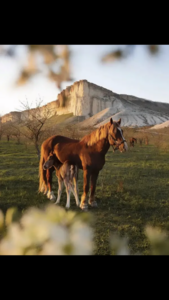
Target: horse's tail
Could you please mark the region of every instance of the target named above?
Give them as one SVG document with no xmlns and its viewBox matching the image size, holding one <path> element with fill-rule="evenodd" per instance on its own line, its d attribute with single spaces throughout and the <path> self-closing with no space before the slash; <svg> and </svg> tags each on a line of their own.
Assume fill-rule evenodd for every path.
<svg viewBox="0 0 169 300">
<path fill-rule="evenodd" d="M 42 192 L 46 193 L 47 191 L 47 183 L 46 174 L 46 170 L 43 169 L 43 165 L 45 162 L 44 156 L 43 145 L 41 147 L 41 153 L 39 165 L 39 190 L 37 191 L 44 193 Z"/>
</svg>

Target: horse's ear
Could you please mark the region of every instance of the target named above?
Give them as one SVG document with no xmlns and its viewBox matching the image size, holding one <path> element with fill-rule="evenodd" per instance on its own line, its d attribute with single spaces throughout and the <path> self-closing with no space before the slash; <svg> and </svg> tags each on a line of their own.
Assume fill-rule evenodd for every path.
<svg viewBox="0 0 169 300">
<path fill-rule="evenodd" d="M 117 122 L 120 127 L 121 121 L 121 117 Z"/>
<path fill-rule="evenodd" d="M 113 122 L 113 119 L 111 117 L 110 119 L 110 123 L 112 126 Z"/>
</svg>

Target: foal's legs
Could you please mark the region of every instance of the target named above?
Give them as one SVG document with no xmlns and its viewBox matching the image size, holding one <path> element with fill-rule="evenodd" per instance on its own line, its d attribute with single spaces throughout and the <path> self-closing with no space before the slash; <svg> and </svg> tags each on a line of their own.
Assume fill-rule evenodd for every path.
<svg viewBox="0 0 169 300">
<path fill-rule="evenodd" d="M 70 208 L 70 199 L 71 189 L 71 185 L 68 178 L 66 178 L 65 177 L 64 182 L 66 188 L 67 198 L 66 208 Z"/>
<path fill-rule="evenodd" d="M 89 185 L 90 175 L 90 171 L 88 170 L 84 170 L 83 173 L 83 193 L 81 199 L 80 207 L 82 210 L 87 211 L 88 209 L 87 199 L 87 195 L 89 190 Z"/>
<path fill-rule="evenodd" d="M 56 198 L 52 190 L 52 176 L 53 168 L 49 168 L 51 169 L 47 169 L 46 172 L 47 183 L 48 189 L 47 197 L 51 200 L 55 200 Z"/>
<path fill-rule="evenodd" d="M 79 193 L 78 186 L 78 181 L 77 183 L 78 177 L 77 179 L 77 174 L 75 173 L 69 182 L 71 192 L 72 192 L 75 198 L 76 204 L 78 206 L 80 205 L 78 193 Z M 66 187 L 66 184 L 65 185 Z"/>
<path fill-rule="evenodd" d="M 73 174 L 74 175 L 70 174 L 70 166 L 68 165 L 66 166 L 65 164 L 65 170 L 63 167 L 62 172 L 62 177 L 66 188 L 67 198 L 66 208 L 70 208 L 70 196 L 72 191 L 73 193 L 76 201 L 76 205 L 79 206 L 78 190 L 77 177 L 77 172 L 76 166 Z"/>
<path fill-rule="evenodd" d="M 59 204 L 60 202 L 60 200 L 63 188 L 63 180 L 60 175 L 58 178 L 58 194 L 57 201 L 53 204 Z"/>
<path fill-rule="evenodd" d="M 73 183 L 71 187 L 72 189 L 72 191 L 74 195 L 76 201 L 76 205 L 79 206 L 80 204 L 78 194 L 79 193 L 77 180 L 77 176 L 74 176 L 73 179 Z"/>
<path fill-rule="evenodd" d="M 97 202 L 95 200 L 95 194 L 96 184 L 99 173 L 100 172 L 95 172 L 91 174 L 91 191 L 88 203 L 93 207 L 97 207 Z"/>
</svg>

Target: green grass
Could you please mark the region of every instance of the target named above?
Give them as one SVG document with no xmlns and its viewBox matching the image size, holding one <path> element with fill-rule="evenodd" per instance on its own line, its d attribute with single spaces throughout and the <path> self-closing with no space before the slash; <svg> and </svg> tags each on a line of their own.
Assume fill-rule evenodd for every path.
<svg viewBox="0 0 169 300">
<path fill-rule="evenodd" d="M 148 241 L 144 233 L 144 229 L 146 225 L 158 226 L 169 231 L 169 152 L 165 150 L 160 150 L 151 145 L 141 147 L 137 144 L 136 147 L 132 148 L 126 153 L 114 152 L 110 149 L 106 156 L 106 162 L 102 171 L 100 172 L 97 184 L 96 193 L 97 200 L 99 205 L 98 209 L 90 209 L 95 221 L 95 239 L 96 247 L 95 254 L 100 255 L 105 255 L 110 254 L 109 247 L 109 233 L 118 233 L 122 236 L 128 237 L 129 241 L 129 246 L 132 254 L 136 253 L 149 254 L 149 246 Z M 38 194 L 38 169 L 39 165 L 37 156 L 33 146 L 27 146 L 27 149 L 24 144 L 17 144 L 13 139 L 9 142 L 2 140 L 0 143 L 0 208 L 5 212 L 10 206 L 16 206 L 20 211 L 24 212 L 28 207 L 33 206 L 40 207 L 51 202 L 42 194 Z M 79 197 L 81 197 L 83 184 L 82 171 L 80 171 L 79 178 Z M 72 194 L 71 199 L 71 209 L 80 213 L 80 209 L 76 207 L 74 198 Z M 57 194 L 57 180 L 55 174 L 53 174 L 53 189 L 56 196 Z M 61 206 L 65 207 L 66 201 L 66 194 L 64 190 L 61 199 Z"/>
</svg>

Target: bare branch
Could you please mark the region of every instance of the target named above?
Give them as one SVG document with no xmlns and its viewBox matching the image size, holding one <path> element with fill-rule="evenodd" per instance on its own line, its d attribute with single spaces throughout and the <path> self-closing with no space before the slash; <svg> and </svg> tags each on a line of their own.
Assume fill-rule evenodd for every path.
<svg viewBox="0 0 169 300">
<path fill-rule="evenodd" d="M 18 124 L 20 129 L 21 134 L 33 141 L 38 155 L 39 157 L 39 141 L 40 135 L 41 137 L 43 132 L 44 134 L 44 130 L 42 131 L 43 128 L 46 122 L 51 116 L 52 115 L 51 111 L 46 104 L 42 106 L 42 102 L 41 98 L 39 101 L 36 101 L 36 107 L 35 105 L 32 109 L 30 104 L 27 100 L 24 102 L 20 102 L 23 109 L 22 112 L 22 119 L 18 120 Z"/>
</svg>

